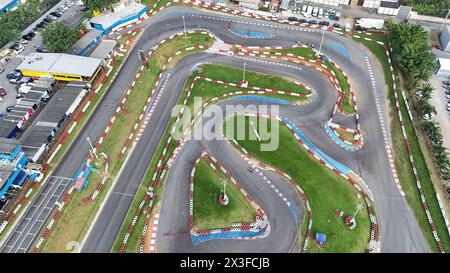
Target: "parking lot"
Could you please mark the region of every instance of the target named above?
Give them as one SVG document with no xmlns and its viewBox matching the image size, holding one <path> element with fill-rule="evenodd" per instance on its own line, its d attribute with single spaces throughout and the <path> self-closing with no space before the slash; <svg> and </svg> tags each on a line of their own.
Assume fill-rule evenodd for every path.
<svg viewBox="0 0 450 273">
<path fill-rule="evenodd" d="M 436 90 L 432 94 L 430 102 L 436 109 L 437 114 L 435 115 L 435 119 L 440 125 L 443 136 L 443 144 L 448 150 L 450 153 L 450 111 L 446 109 L 450 106 L 450 89 L 445 89 L 444 86 L 443 81 L 450 81 L 450 79 L 439 78 L 435 75 L 433 75 L 430 80 L 430 82 Z"/>
<path fill-rule="evenodd" d="M 36 30 L 34 36 L 28 41 L 22 38 L 22 47 L 15 47 L 20 50 L 14 52 L 7 56 L 6 55 L 7 62 L 3 61 L 0 65 L 3 69 L 2 73 L 0 73 L 0 87 L 5 90 L 7 94 L 1 98 L 0 105 L 0 118 L 6 111 L 7 107 L 15 105 L 16 101 L 17 91 L 18 85 L 10 83 L 10 79 L 7 78 L 8 73 L 15 70 L 22 61 L 25 56 L 36 51 L 36 47 L 42 46 L 42 39 L 40 33 L 41 28 Z M 81 21 L 83 12 L 81 11 L 81 7 L 72 1 L 61 1 L 37 20 L 25 30 L 21 34 L 26 35 L 34 30 L 37 24 L 41 22 L 51 13 L 56 11 L 59 7 L 66 6 L 60 16 L 55 21 L 63 22 L 67 25 L 72 27 L 78 25 Z M 4 49 L 9 48 L 11 45 L 7 45 Z"/>
</svg>

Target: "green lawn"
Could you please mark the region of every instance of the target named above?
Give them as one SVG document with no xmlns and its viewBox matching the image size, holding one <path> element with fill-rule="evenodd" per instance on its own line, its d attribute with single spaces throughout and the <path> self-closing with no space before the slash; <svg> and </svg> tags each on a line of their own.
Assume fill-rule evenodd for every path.
<svg viewBox="0 0 450 273">
<path fill-rule="evenodd" d="M 277 125 L 279 128 L 279 147 L 274 151 L 261 151 L 260 147 L 261 143 L 255 140 L 238 140 L 239 144 L 245 148 L 248 152 L 264 163 L 268 164 L 285 172 L 294 178 L 308 195 L 311 205 L 313 218 L 312 237 L 318 232 L 322 232 L 326 234 L 328 238 L 328 242 L 326 247 L 321 249 L 316 246 L 314 242 L 310 242 L 308 252 L 365 252 L 369 241 L 370 233 L 370 222 L 366 210 L 361 210 L 356 218 L 358 225 L 356 229 L 352 231 L 345 227 L 343 219 L 335 217 L 335 211 L 340 210 L 344 211 L 344 215 L 352 215 L 355 211 L 357 202 L 365 204 L 364 200 L 357 198 L 357 191 L 346 181 L 327 168 L 321 165 L 309 156 L 301 145 L 297 141 L 290 130 L 285 125 Z M 248 130 L 248 118 L 246 118 L 246 132 L 253 132 Z M 302 230 L 305 230 L 304 225 L 308 223 L 305 220 L 302 224 Z M 271 123 L 269 121 L 269 132 L 272 128 Z M 335 233 L 334 239 L 330 234 Z M 260 121 L 265 121 L 265 119 L 260 119 Z"/>
<path fill-rule="evenodd" d="M 136 209 L 144 196 L 146 190 L 149 185 L 160 156 L 170 134 L 169 133 L 175 122 L 175 118 L 171 118 L 169 122 L 166 130 L 153 157 L 144 177 L 122 226 L 113 248 L 113 252 L 117 252 L 120 246 L 130 224 L 133 219 Z M 218 65 L 205 64 L 201 70 L 193 72 L 186 81 L 184 90 L 178 100 L 178 105 L 182 104 L 186 97 L 186 92 L 195 76 L 201 75 L 215 79 L 235 82 L 239 82 L 242 76 L 242 70 Z M 307 94 L 307 90 L 298 86 L 290 81 L 285 83 L 286 79 L 263 74 L 246 71 L 246 78 L 250 81 L 252 85 L 257 86 L 275 89 L 293 88 L 294 90 L 289 89 L 288 91 Z M 242 88 L 228 87 L 221 87 L 221 85 L 199 80 L 192 92 L 191 98 L 188 102 L 188 106 L 192 106 L 193 96 L 201 96 L 204 102 L 208 98 L 215 97 L 221 94 L 232 91 L 243 90 Z M 125 252 L 137 252 L 139 247 L 140 237 L 144 224 L 145 216 L 141 215 L 135 225 L 134 232 L 130 235 Z M 294 98 L 290 96 L 276 95 L 271 96 L 288 100 L 302 101 L 305 98 Z M 162 186 L 155 189 L 156 198 L 160 201 L 160 197 L 164 184 L 164 180 Z M 176 142 L 172 142 L 168 149 L 167 154 L 169 154 L 175 150 Z M 167 161 L 167 157 L 163 162 L 163 167 Z M 273 81 L 267 80 L 270 76 Z"/>
<path fill-rule="evenodd" d="M 203 157 L 196 168 L 194 182 L 193 209 L 194 223 L 193 228 L 198 231 L 219 228 L 231 228 L 232 223 L 250 223 L 254 221 L 254 217 L 258 214 L 246 199 L 245 197 L 225 175 L 222 171 L 216 173 Z M 223 189 L 222 179 L 227 179 L 226 192 L 229 198 L 229 203 L 225 206 L 220 204 L 218 200 L 218 195 Z"/>
<path fill-rule="evenodd" d="M 407 202 L 412 209 L 422 231 L 430 246 L 432 251 L 438 252 L 439 250 L 433 236 L 432 231 L 427 219 L 416 184 L 414 176 L 409 162 L 408 155 L 404 141 L 397 111 L 395 109 L 390 115 L 392 120 L 390 128 L 393 141 L 395 165 L 401 185 L 406 195 Z M 428 205 L 439 236 L 446 252 L 450 251 L 450 239 L 436 196 L 433 184 L 424 156 L 420 148 L 419 141 L 416 136 L 414 126 L 407 113 L 406 105 L 402 99 L 400 94 L 398 94 L 404 122 L 416 165 L 417 170 Z M 358 39 L 353 40 L 363 43 L 378 59 L 382 65 L 389 92 L 388 96 L 391 107 L 394 109 L 395 105 L 393 85 L 390 69 L 387 56 L 383 47 L 377 43 Z M 380 37 L 377 39 L 387 44 L 387 37 Z"/>
</svg>

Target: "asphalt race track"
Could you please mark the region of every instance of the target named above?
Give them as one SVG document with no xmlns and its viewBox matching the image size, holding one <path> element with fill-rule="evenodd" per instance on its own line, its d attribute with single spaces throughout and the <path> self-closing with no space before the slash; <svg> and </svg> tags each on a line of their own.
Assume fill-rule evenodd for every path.
<svg viewBox="0 0 450 273">
<path fill-rule="evenodd" d="M 248 70 L 268 73 L 302 81 L 316 90 L 318 94 L 311 103 L 301 106 L 290 106 L 280 105 L 281 115 L 293 121 L 316 146 L 334 159 L 350 168 L 365 180 L 373 194 L 380 227 L 381 252 L 429 252 L 428 246 L 405 199 L 401 196 L 395 184 L 385 149 L 382 132 L 376 112 L 376 105 L 366 62 L 367 50 L 352 40 L 327 31 L 321 51 L 335 61 L 349 76 L 356 94 L 365 146 L 357 152 L 348 152 L 336 145 L 325 132 L 322 124 L 328 119 L 336 99 L 336 91 L 324 76 L 304 66 L 288 67 L 253 59 L 245 59 Z M 251 240 L 212 240 L 194 246 L 190 240 L 187 223 L 188 211 L 188 178 L 193 162 L 201 152 L 201 147 L 197 141 L 188 141 L 170 172 L 164 191 L 157 242 L 157 252 L 298 252 L 298 226 L 285 204 L 256 174 L 248 172 L 244 160 L 223 141 L 202 141 L 208 150 L 217 158 L 255 199 L 269 216 L 271 231 L 267 238 Z M 72 145 L 53 172 L 54 176 L 72 178 L 89 152 L 85 136 L 89 135 L 94 140 L 99 137 L 135 74 L 140 64 L 137 49 L 148 51 L 158 42 L 175 33 L 183 31 L 182 15 L 186 15 L 186 29 L 204 28 L 224 41 L 244 45 L 271 46 L 282 46 L 299 42 L 318 46 L 322 35 L 320 31 L 236 17 L 179 6 L 169 9 L 146 21 L 145 29 L 119 74 Z M 206 62 L 242 68 L 244 59 L 208 53 L 196 53 L 183 58 L 167 73 L 171 74 L 160 100 L 139 141 L 133 148 L 120 174 L 110 190 L 80 252 L 110 252 L 128 210 L 170 118 L 170 110 L 176 103 L 191 70 L 196 64 Z M 37 215 L 46 208 L 42 207 L 25 212 L 2 247 L 1 252 L 18 252 L 21 246 L 14 242 L 19 241 L 24 245 L 30 245 L 39 235 L 32 236 L 28 233 L 17 232 L 30 222 L 37 222 Z M 265 173 L 280 190 L 290 197 L 297 209 L 298 219 L 303 219 L 304 210 L 301 201 L 293 189 L 282 178 Z M 272 39 L 254 39 L 238 36 L 229 31 L 230 28 L 274 34 Z M 370 57 L 376 82 L 384 83 L 383 72 L 374 57 Z M 387 121 L 386 90 L 384 84 L 379 84 L 381 107 Z M 335 118 L 340 123 L 354 128 L 354 118 L 340 115 Z M 235 99 L 219 104 L 240 102 Z M 182 234 L 177 237 L 169 234 Z"/>
</svg>

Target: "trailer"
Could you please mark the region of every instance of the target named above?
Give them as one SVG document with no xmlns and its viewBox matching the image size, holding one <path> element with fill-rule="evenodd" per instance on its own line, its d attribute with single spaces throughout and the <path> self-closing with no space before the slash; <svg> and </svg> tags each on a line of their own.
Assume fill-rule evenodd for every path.
<svg viewBox="0 0 450 273">
<path fill-rule="evenodd" d="M 384 20 L 382 19 L 363 18 L 362 18 L 357 20 L 356 21 L 356 26 L 367 29 L 383 29 L 384 27 Z"/>
</svg>

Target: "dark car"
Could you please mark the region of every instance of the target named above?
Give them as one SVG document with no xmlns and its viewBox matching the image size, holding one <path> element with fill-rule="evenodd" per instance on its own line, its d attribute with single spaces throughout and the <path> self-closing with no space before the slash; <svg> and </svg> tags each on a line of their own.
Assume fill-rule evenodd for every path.
<svg viewBox="0 0 450 273">
<path fill-rule="evenodd" d="M 314 24 L 315 25 L 319 23 L 315 20 L 310 20 L 309 19 L 308 24 Z"/>
<path fill-rule="evenodd" d="M 24 97 L 24 94 L 19 93 L 16 97 L 16 99 L 20 99 Z"/>
<path fill-rule="evenodd" d="M 62 15 L 57 12 L 52 12 L 49 14 L 56 17 L 60 17 Z"/>
<path fill-rule="evenodd" d="M 299 19 L 299 22 L 303 23 L 307 23 L 307 20 L 302 18 L 303 19 Z"/>
<path fill-rule="evenodd" d="M 1 87 L 0 88 L 0 97 L 3 97 L 7 95 L 7 93 L 5 89 Z"/>
<path fill-rule="evenodd" d="M 319 25 L 325 26 L 329 26 L 329 22 L 327 21 L 321 21 L 320 20 Z"/>
<path fill-rule="evenodd" d="M 13 105 L 6 107 L 6 111 L 8 112 L 12 112 L 11 111 L 14 107 L 14 105 Z"/>
<path fill-rule="evenodd" d="M 6 77 L 8 78 L 6 79 L 12 80 L 10 79 L 15 79 L 20 78 L 22 74 L 18 71 L 12 71 L 8 73 Z"/>
<path fill-rule="evenodd" d="M 49 23 L 53 22 L 53 19 L 49 17 L 47 17 L 43 19 L 43 21 Z"/>
<path fill-rule="evenodd" d="M 335 28 L 342 28 L 340 24 L 338 23 L 334 23 L 333 26 Z"/>
<path fill-rule="evenodd" d="M 36 35 L 35 34 L 34 32 L 30 32 L 22 36 L 22 38 L 29 41 L 33 39 L 32 38 Z"/>
<path fill-rule="evenodd" d="M 288 17 L 288 20 L 291 21 L 298 21 L 298 18 L 296 17 Z"/>
<path fill-rule="evenodd" d="M 36 52 L 44 53 L 48 53 L 48 49 L 46 47 L 42 46 L 38 46 L 37 48 L 36 46 Z"/>
</svg>

